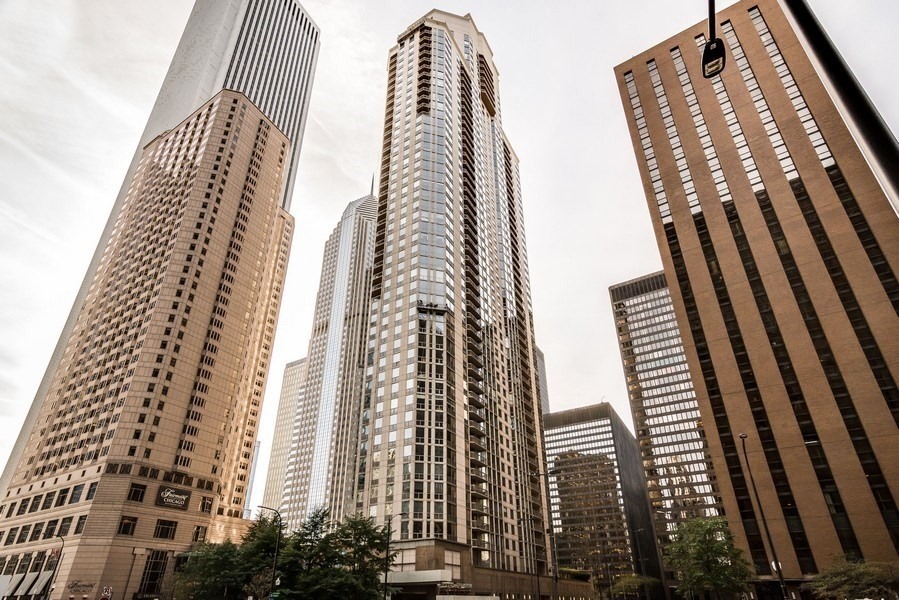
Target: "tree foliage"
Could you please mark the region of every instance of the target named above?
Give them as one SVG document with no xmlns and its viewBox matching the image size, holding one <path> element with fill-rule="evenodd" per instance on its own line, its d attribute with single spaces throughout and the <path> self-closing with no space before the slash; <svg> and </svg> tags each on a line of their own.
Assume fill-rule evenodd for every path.
<svg viewBox="0 0 899 600">
<path fill-rule="evenodd" d="M 250 595 L 260 600 L 269 597 L 276 539 L 280 536 L 276 577 L 280 579 L 277 590 L 280 600 L 311 598 L 326 600 L 378 600 L 382 589 L 381 576 L 385 567 L 386 528 L 375 526 L 371 519 L 355 516 L 349 517 L 339 524 L 331 523 L 327 510 L 321 509 L 312 513 L 299 529 L 288 537 L 280 531 L 277 520 L 261 517 L 252 524 L 239 546 L 232 543 L 202 545 L 193 551 L 185 566 L 176 576 L 176 597 L 197 600 L 242 600 Z"/>
<path fill-rule="evenodd" d="M 194 550 L 183 569 L 176 578 L 175 587 L 175 597 L 190 598 L 197 600 L 235 600 L 246 597 L 241 593 L 244 583 L 240 570 L 240 548 L 232 542 L 228 541 L 223 544 L 204 544 Z"/>
<path fill-rule="evenodd" d="M 733 535 L 723 517 L 695 518 L 681 524 L 672 534 L 672 541 L 667 548 L 666 555 L 667 562 L 676 573 L 679 581 L 678 591 L 682 596 L 690 593 L 700 595 L 706 592 L 736 594 L 748 590 L 748 583 L 755 573 L 751 564 L 744 559 L 742 551 L 734 546 Z"/>
<path fill-rule="evenodd" d="M 652 577 L 639 575 L 633 573 L 620 576 L 615 582 L 610 591 L 613 596 L 624 595 L 622 596 L 633 595 L 639 595 L 644 589 L 651 589 L 660 583 L 658 579 Z"/>
<path fill-rule="evenodd" d="M 823 600 L 828 599 L 886 598 L 897 597 L 897 584 L 899 584 L 899 564 L 861 561 L 849 561 L 841 559 L 820 573 L 810 582 L 803 585 L 802 589 Z"/>
</svg>

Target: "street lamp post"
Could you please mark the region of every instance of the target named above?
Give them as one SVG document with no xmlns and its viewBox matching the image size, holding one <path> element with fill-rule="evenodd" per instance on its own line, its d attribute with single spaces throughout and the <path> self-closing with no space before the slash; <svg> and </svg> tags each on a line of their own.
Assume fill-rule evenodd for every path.
<svg viewBox="0 0 899 600">
<path fill-rule="evenodd" d="M 390 552 L 389 550 L 392 533 L 391 527 L 393 518 L 398 515 L 407 516 L 409 513 L 403 512 L 392 514 L 386 517 L 387 524 L 386 525 L 386 533 L 387 533 L 385 545 L 384 571 L 383 594 L 384 600 L 387 600 L 388 596 L 388 585 L 387 580 L 390 567 Z"/>
<path fill-rule="evenodd" d="M 746 442 L 747 434 L 740 432 L 739 437 L 741 440 L 742 451 L 743 455 L 759 514 L 762 526 L 771 551 L 774 565 L 781 589 L 783 600 L 789 600 L 788 594 L 782 570 L 782 566 L 778 558 L 775 547 L 772 540 L 763 509 L 748 459 L 746 448 Z"/>
<path fill-rule="evenodd" d="M 49 599 L 49 595 L 54 591 L 56 583 L 56 579 L 59 567 L 59 565 L 62 561 L 65 544 L 65 540 L 62 536 L 57 533 L 54 537 L 57 537 L 61 540 L 62 544 L 60 551 L 59 556 L 54 567 L 53 573 L 51 579 L 50 592 L 44 597 Z"/>
<path fill-rule="evenodd" d="M 271 577 L 269 597 L 270 599 L 275 590 L 276 583 L 279 579 L 276 580 L 276 576 L 278 556 L 280 540 L 283 526 L 283 522 L 281 514 L 278 510 L 267 506 L 259 505 L 258 508 L 272 511 L 278 516 L 278 527 L 277 531 L 273 563 L 273 569 Z"/>
</svg>

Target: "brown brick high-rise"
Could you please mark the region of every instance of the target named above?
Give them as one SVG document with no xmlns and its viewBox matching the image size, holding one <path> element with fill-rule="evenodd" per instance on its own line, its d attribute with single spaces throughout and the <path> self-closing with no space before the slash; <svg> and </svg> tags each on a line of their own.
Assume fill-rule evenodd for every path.
<svg viewBox="0 0 899 600">
<path fill-rule="evenodd" d="M 6 597 L 47 594 L 62 535 L 65 541 L 52 597 L 98 597 L 105 586 L 125 598 L 158 596 L 170 578 L 177 555 L 199 541 L 238 537 L 293 228 L 293 219 L 280 205 L 290 151 L 288 140 L 243 94 L 224 90 L 171 130 L 147 144 L 70 338 L 3 502 L 0 590 Z"/>
<path fill-rule="evenodd" d="M 899 317 L 899 220 L 776 1 L 737 3 L 718 15 L 728 63 L 722 75 L 703 80 L 699 57 L 708 26 L 702 22 L 618 66 L 615 70 L 702 414 L 728 520 L 763 580 L 773 579 L 772 552 L 760 523 L 763 510 L 789 587 L 824 568 L 842 554 L 886 561 L 896 560 L 899 532 L 896 498 L 899 493 Z M 755 502 L 738 434 L 745 433 L 749 464 L 759 488 L 761 507 Z"/>
</svg>

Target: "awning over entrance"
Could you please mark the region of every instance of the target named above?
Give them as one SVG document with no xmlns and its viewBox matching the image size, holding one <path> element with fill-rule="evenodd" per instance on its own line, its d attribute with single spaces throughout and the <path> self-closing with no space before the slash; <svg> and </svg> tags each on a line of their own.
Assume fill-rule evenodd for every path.
<svg viewBox="0 0 899 600">
<path fill-rule="evenodd" d="M 44 590 L 48 585 L 53 574 L 53 570 L 47 570 L 42 572 L 33 584 L 28 592 L 29 595 L 44 595 Z"/>
<path fill-rule="evenodd" d="M 17 574 L 12 577 L 2 594 L 3 597 L 13 595 L 16 588 L 18 587 L 25 575 L 24 573 L 20 574 Z"/>
<path fill-rule="evenodd" d="M 5 590 L 12 578 L 12 575 L 0 575 L 0 590 Z"/>
<path fill-rule="evenodd" d="M 22 580 L 19 585 L 16 591 L 16 596 L 23 596 L 28 595 L 31 586 L 38 576 L 40 572 L 31 572 L 26 575 Z"/>
</svg>

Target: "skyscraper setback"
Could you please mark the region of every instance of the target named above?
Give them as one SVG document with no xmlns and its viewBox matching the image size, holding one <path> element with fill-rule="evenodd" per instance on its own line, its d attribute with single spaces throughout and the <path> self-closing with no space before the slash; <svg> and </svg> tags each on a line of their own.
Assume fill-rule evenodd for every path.
<svg viewBox="0 0 899 600">
<path fill-rule="evenodd" d="M 360 447 L 353 508 L 385 524 L 391 519 L 399 556 L 389 581 L 405 590 L 433 590 L 461 584 L 478 593 L 536 593 L 534 575 L 547 574 L 547 514 L 542 482 L 543 461 L 528 272 L 517 158 L 502 130 L 497 71 L 489 44 L 470 18 L 434 10 L 405 30 L 389 54 L 387 98 L 375 237 L 370 328 L 368 336 Z"/>
<path fill-rule="evenodd" d="M 4 551 L 0 553 L 0 588 L 5 596 L 99 595 L 107 585 L 125 596 L 157 596 L 172 573 L 176 555 L 198 541 L 236 539 L 242 530 L 257 431 L 293 230 L 293 218 L 287 213 L 318 44 L 318 31 L 295 1 L 238 0 L 223 2 L 197 1 L 87 275 L 3 476 Z M 57 586 L 48 589 L 54 572 Z"/>
<path fill-rule="evenodd" d="M 615 68 L 684 342 L 727 518 L 761 578 L 771 578 L 774 549 L 789 585 L 821 570 L 842 554 L 886 561 L 897 559 L 899 521 L 894 494 L 899 484 L 899 433 L 899 391 L 895 385 L 899 372 L 899 285 L 894 274 L 899 265 L 899 220 L 775 0 L 738 3 L 718 15 L 729 56 L 724 74 L 705 81 L 699 71 L 698 50 L 705 42 L 703 22 Z M 759 485 L 761 506 L 750 495 L 748 466 Z M 745 432 L 749 465 L 743 464 L 739 435 Z M 773 550 L 760 523 L 762 510 L 770 526 Z"/>
</svg>

